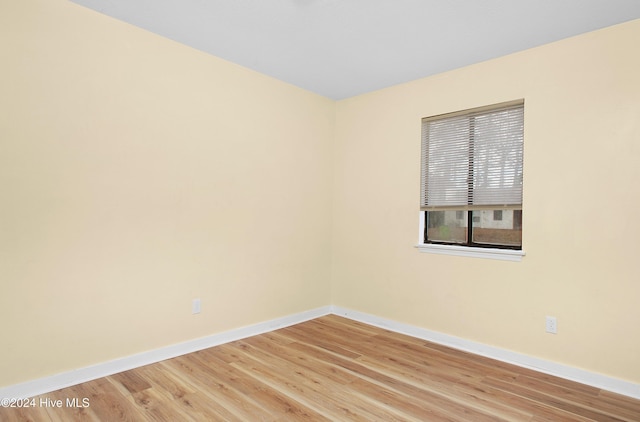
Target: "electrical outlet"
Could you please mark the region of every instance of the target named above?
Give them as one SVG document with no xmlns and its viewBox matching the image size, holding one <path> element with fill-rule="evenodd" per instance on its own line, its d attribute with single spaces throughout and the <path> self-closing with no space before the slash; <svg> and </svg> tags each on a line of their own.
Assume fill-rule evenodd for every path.
<svg viewBox="0 0 640 422">
<path fill-rule="evenodd" d="M 546 319 L 546 332 L 549 333 L 553 334 L 557 334 L 557 321 L 556 317 L 551 316 L 547 316 Z"/>
<path fill-rule="evenodd" d="M 198 298 L 192 300 L 192 314 L 197 314 L 201 312 L 201 300 Z"/>
</svg>

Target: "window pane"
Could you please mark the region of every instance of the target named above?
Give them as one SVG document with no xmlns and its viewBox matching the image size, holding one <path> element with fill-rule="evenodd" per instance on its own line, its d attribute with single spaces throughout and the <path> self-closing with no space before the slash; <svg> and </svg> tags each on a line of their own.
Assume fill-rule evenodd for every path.
<svg viewBox="0 0 640 422">
<path fill-rule="evenodd" d="M 472 234 L 474 243 L 493 245 L 516 246 L 521 246 L 522 232 L 522 210 L 501 210 L 501 220 L 493 218 L 498 210 L 482 210 L 480 211 L 473 211 L 473 230 Z"/>
<path fill-rule="evenodd" d="M 467 243 L 467 221 L 465 212 L 465 218 L 459 219 L 457 213 L 460 211 L 431 211 L 427 213 L 427 239 L 425 240 L 436 242 L 459 243 Z"/>
</svg>

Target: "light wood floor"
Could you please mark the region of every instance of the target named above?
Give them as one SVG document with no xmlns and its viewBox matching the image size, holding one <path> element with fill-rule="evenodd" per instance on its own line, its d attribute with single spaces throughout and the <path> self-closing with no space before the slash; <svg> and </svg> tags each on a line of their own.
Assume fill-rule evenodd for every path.
<svg viewBox="0 0 640 422">
<path fill-rule="evenodd" d="M 0 421 L 282 421 L 300 420 L 323 421 L 533 421 L 640 421 L 640 401 L 462 352 L 331 315 L 293 326 L 82 384 L 35 398 L 37 404 L 42 400 L 62 400 L 63 408 L 0 409 Z M 67 407 L 66 400 L 76 398 L 89 400 L 89 408 Z"/>
</svg>

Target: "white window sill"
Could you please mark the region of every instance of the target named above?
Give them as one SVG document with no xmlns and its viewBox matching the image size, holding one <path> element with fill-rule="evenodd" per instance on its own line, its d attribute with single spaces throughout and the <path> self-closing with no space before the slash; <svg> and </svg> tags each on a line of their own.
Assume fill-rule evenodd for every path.
<svg viewBox="0 0 640 422">
<path fill-rule="evenodd" d="M 415 247 L 421 252 L 457 256 L 480 258 L 520 262 L 525 254 L 523 250 L 498 249 L 471 247 L 452 245 L 426 244 L 419 244 Z"/>
</svg>

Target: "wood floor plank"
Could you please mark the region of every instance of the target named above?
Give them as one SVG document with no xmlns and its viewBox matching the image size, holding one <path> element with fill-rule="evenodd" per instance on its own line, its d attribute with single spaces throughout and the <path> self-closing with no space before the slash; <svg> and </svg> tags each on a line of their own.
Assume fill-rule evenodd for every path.
<svg viewBox="0 0 640 422">
<path fill-rule="evenodd" d="M 385 362 L 381 363 L 368 357 L 362 357 L 357 360 L 377 372 L 384 374 L 391 379 L 398 379 L 422 391 L 424 395 L 428 394 L 433 401 L 437 396 L 437 402 L 444 408 L 457 408 L 461 412 L 456 416 L 469 415 L 473 411 L 474 420 L 495 420 L 526 421 L 533 415 L 496 403 L 492 403 L 484 398 L 475 390 L 465 391 L 455 387 L 457 380 L 443 380 L 424 374 L 419 366 L 390 366 Z"/>
<path fill-rule="evenodd" d="M 63 422 L 72 421 L 76 422 L 85 421 L 100 421 L 100 419 L 91 407 L 89 402 L 89 407 L 66 407 L 66 401 L 69 399 L 79 399 L 81 400 L 87 398 L 81 385 L 77 385 L 61 390 L 55 391 L 46 395 L 49 398 L 53 400 L 60 400 L 65 403 L 65 406 L 61 408 L 47 408 L 47 411 L 52 422 Z"/>
<path fill-rule="evenodd" d="M 132 397 L 136 406 L 149 419 L 160 421 L 196 421 L 185 409 L 186 404 L 181 400 L 184 396 L 179 398 L 169 399 L 159 391 L 151 388 L 132 393 Z"/>
<path fill-rule="evenodd" d="M 411 400 L 417 400 L 428 403 L 430 407 L 446 415 L 451 420 L 498 421 L 494 415 L 490 416 L 484 413 L 457 403 L 442 395 L 434 388 L 428 385 L 418 386 L 406 380 L 389 375 L 384 371 L 369 367 L 361 358 L 354 360 L 347 360 L 320 347 L 313 351 L 314 346 L 305 345 L 298 343 L 291 346 L 301 350 L 305 350 L 309 353 L 349 370 L 366 380 L 383 388 L 387 388 L 411 398 Z"/>
<path fill-rule="evenodd" d="M 487 400 L 533 415 L 533 419 L 541 418 L 541 420 L 575 422 L 589 422 L 589 419 L 577 415 L 573 415 L 563 410 L 555 409 L 537 401 L 532 401 L 507 391 L 490 387 L 482 383 L 482 379 L 470 378 L 464 381 L 461 381 L 455 386 L 467 383 L 482 392 L 482 396 Z"/>
<path fill-rule="evenodd" d="M 537 391 L 545 392 L 545 394 L 551 394 L 566 401 L 589 410 L 596 411 L 607 416 L 611 416 L 632 422 L 636 422 L 638 415 L 638 409 L 626 409 L 618 403 L 612 403 L 602 399 L 600 396 L 587 395 L 569 387 L 555 385 L 551 386 L 543 380 L 528 376 L 521 376 L 517 382 L 522 385 Z"/>
<path fill-rule="evenodd" d="M 91 413 L 96 415 L 98 419 L 102 420 L 134 422 L 143 419 L 144 415 L 138 411 L 136 407 L 119 393 L 117 389 L 105 378 L 85 383 L 79 385 L 74 388 L 78 395 L 89 400 Z"/>
<path fill-rule="evenodd" d="M 195 354 L 194 358 L 199 359 L 202 365 L 206 365 L 208 369 L 207 373 L 217 381 L 221 385 L 225 385 L 234 390 L 263 410 L 265 414 L 269 414 L 275 417 L 285 416 L 305 420 L 322 419 L 317 413 L 256 379 L 247 377 L 240 371 L 230 365 L 224 365 L 222 361 L 217 361 L 208 354 L 206 350 Z"/>
<path fill-rule="evenodd" d="M 4 407 L 0 408 L 0 421 L 5 422 L 48 422 L 51 420 L 46 407 L 42 407 L 36 402 L 35 406 L 23 407 Z"/>
<path fill-rule="evenodd" d="M 316 412 L 275 389 L 274 389 L 252 377 L 247 377 L 244 373 L 229 365 L 221 365 L 215 367 L 217 377 L 232 386 L 247 397 L 251 397 L 255 401 L 270 414 L 279 417 L 283 416 L 298 420 L 323 420 L 322 416 Z"/>
<path fill-rule="evenodd" d="M 450 400 L 471 403 L 476 410 L 490 414 L 492 418 L 501 418 L 505 420 L 526 421 L 530 419 L 532 414 L 526 411 L 520 411 L 516 408 L 493 402 L 489 396 L 483 397 L 475 386 L 468 386 L 465 390 L 455 386 L 459 379 L 463 378 L 463 374 L 451 371 L 448 367 L 443 370 L 429 362 L 425 361 L 425 357 L 416 358 L 414 357 L 424 355 L 424 345 L 420 344 L 410 349 L 403 349 L 397 340 L 386 346 L 379 341 L 371 342 L 352 336 L 347 342 L 360 341 L 358 347 L 351 348 L 364 355 L 357 359 L 359 362 L 367 364 L 369 368 L 376 367 L 376 371 L 386 373 L 391 377 L 401 379 L 414 385 L 430 385 L 430 392 L 446 393 Z M 316 331 L 314 335 L 322 335 Z"/>
<path fill-rule="evenodd" d="M 632 415 L 640 415 L 640 400 L 630 400 L 629 397 L 603 390 L 602 389 L 598 395 L 598 398 L 602 404 L 608 406 L 612 406 L 617 409 L 631 412 Z"/>
<path fill-rule="evenodd" d="M 247 344 L 259 348 L 271 354 L 272 358 L 283 359 L 294 364 L 299 368 L 315 372 L 316 374 L 334 382 L 342 384 L 347 384 L 354 381 L 356 378 L 353 374 L 340 368 L 337 368 L 333 365 L 314 358 L 306 354 L 293 350 L 289 347 L 279 347 L 273 344 L 269 345 L 269 343 L 258 337 L 248 339 L 243 341 Z"/>
<path fill-rule="evenodd" d="M 333 315 L 330 315 L 260 335 L 233 342 L 35 397 L 34 401 L 48 400 L 65 405 L 15 409 L 0 408 L 0 421 L 66 422 L 71 421 L 260 421 L 269 422 L 292 421 L 379 421 L 566 422 L 640 422 L 640 401 L 613 393 L 429 342 Z M 90 407 L 80 406 L 86 398 Z"/>
<path fill-rule="evenodd" d="M 325 337 L 316 337 L 315 343 L 317 346 L 349 358 L 355 358 L 359 356 L 359 354 L 350 350 L 340 343 L 336 343 L 326 339 Z M 304 341 L 309 338 L 310 333 L 305 331 L 302 327 L 296 326 L 292 326 L 283 329 L 288 336 Z"/>
<path fill-rule="evenodd" d="M 244 351 L 244 356 L 232 364 L 247 374 L 273 386 L 296 400 L 306 402 L 319 413 L 324 414 L 333 420 L 352 420 L 356 421 L 387 420 L 391 421 L 400 420 L 396 415 L 383 409 L 375 409 L 375 413 L 371 413 L 371 407 L 365 402 L 354 396 L 350 395 L 348 390 L 341 384 L 322 377 L 318 373 L 298 367 L 283 359 L 279 359 L 245 344 L 238 345 Z M 324 411 L 310 403 L 310 399 L 321 404 Z M 341 391 L 341 394 L 332 394 L 337 391 Z"/>
<path fill-rule="evenodd" d="M 124 372 L 113 375 L 109 377 L 111 380 L 120 384 L 131 394 L 140 392 L 149 388 L 151 388 L 151 385 L 145 378 L 138 374 L 140 371 L 130 370 Z"/>
<path fill-rule="evenodd" d="M 374 403 L 382 403 L 389 407 L 400 409 L 406 414 L 418 420 L 422 421 L 427 420 L 431 422 L 443 422 L 452 420 L 449 414 L 441 409 L 424 400 L 417 400 L 417 398 L 399 392 L 393 389 L 387 388 L 383 385 L 379 385 L 363 379 L 359 379 L 350 384 L 350 387 Z"/>
<path fill-rule="evenodd" d="M 250 420 L 259 414 L 267 413 L 258 405 L 247 397 L 230 386 L 226 383 L 216 378 L 215 373 L 206 365 L 201 362 L 195 354 L 175 358 L 172 363 L 179 365 L 183 370 L 188 370 L 191 378 L 201 394 L 213 402 L 217 403 L 218 407 L 223 408 L 241 420 Z"/>
<path fill-rule="evenodd" d="M 168 400 L 179 399 L 188 394 L 196 392 L 196 388 L 190 383 L 188 379 L 183 379 L 180 375 L 179 371 L 175 370 L 168 364 L 169 360 L 152 365 L 148 365 L 135 370 L 151 384 L 151 388 L 165 396 Z"/>
<path fill-rule="evenodd" d="M 571 401 L 557 396 L 553 394 L 553 390 L 547 391 L 541 391 L 533 389 L 521 384 L 510 383 L 505 383 L 499 380 L 492 380 L 488 378 L 484 382 L 495 387 L 508 391 L 512 394 L 516 394 L 531 401 L 535 401 L 560 410 L 589 419 L 600 422 L 623 422 L 625 419 L 619 416 L 609 415 L 604 411 L 582 406 Z"/>
</svg>

